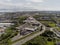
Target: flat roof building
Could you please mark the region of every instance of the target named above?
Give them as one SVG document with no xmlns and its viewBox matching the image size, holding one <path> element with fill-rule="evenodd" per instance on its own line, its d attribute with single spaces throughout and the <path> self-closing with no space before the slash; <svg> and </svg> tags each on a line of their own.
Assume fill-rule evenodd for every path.
<svg viewBox="0 0 60 45">
<path fill-rule="evenodd" d="M 14 23 L 0 23 L 0 27 L 9 27 L 10 25 L 14 25 Z"/>
</svg>

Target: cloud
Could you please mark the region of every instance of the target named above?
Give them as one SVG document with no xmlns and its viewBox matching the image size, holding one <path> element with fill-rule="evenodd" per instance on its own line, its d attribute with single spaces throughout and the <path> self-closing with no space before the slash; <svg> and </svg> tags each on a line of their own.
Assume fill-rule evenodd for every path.
<svg viewBox="0 0 60 45">
<path fill-rule="evenodd" d="M 0 0 L 0 11 L 2 11 L 3 10 L 4 11 L 4 10 L 10 10 L 11 11 L 11 10 L 14 10 L 14 11 L 16 10 L 17 11 L 17 10 L 59 10 L 59 7 L 58 8 L 56 6 L 55 7 L 50 5 L 51 2 L 48 0 L 49 1 L 48 4 L 45 4 L 45 1 L 47 3 L 47 0 Z M 48 5 L 46 6 L 46 5 Z M 55 3 L 56 4 L 56 3 Z"/>
<path fill-rule="evenodd" d="M 23 8 L 26 9 L 24 8 L 29 9 L 35 9 L 35 5 L 36 7 L 35 3 L 39 2 L 44 2 L 41 0 L 0 0 L 0 9 L 16 9 L 14 8 L 18 9 L 16 8 L 20 9 L 18 8 L 23 9 Z M 33 1 L 34 3 L 32 3 Z"/>
<path fill-rule="evenodd" d="M 44 2 L 44 0 L 28 0 L 26 1 L 37 2 Z"/>
</svg>

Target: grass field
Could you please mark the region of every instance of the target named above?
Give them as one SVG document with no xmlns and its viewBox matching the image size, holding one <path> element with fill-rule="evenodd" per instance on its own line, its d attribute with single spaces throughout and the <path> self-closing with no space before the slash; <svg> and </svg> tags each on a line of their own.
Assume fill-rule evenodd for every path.
<svg viewBox="0 0 60 45">
<path fill-rule="evenodd" d="M 54 42 L 52 40 L 51 42 L 47 41 L 47 45 L 54 45 Z"/>
<path fill-rule="evenodd" d="M 49 23 L 48 25 L 52 27 L 56 27 L 56 24 L 54 23 Z"/>
<path fill-rule="evenodd" d="M 54 22 L 50 21 L 39 21 L 42 23 L 47 24 L 52 27 L 56 27 L 56 24 Z"/>
</svg>

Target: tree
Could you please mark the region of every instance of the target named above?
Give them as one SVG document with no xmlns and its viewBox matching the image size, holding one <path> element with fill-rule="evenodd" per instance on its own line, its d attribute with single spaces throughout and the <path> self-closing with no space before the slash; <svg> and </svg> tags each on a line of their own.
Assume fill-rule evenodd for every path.
<svg viewBox="0 0 60 45">
<path fill-rule="evenodd" d="M 46 37 L 50 37 L 55 34 L 51 31 L 45 31 L 42 35 L 42 36 Z"/>
</svg>

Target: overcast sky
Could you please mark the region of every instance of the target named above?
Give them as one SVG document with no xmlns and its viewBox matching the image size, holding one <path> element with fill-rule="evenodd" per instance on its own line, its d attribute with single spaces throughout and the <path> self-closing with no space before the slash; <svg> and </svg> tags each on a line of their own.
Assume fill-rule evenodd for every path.
<svg viewBox="0 0 60 45">
<path fill-rule="evenodd" d="M 11 11 L 18 11 L 25 10 L 23 11 L 30 10 L 55 10 L 60 11 L 60 0 L 0 0 L 0 11 L 6 11 L 4 10 L 8 11 L 6 10 Z"/>
</svg>

